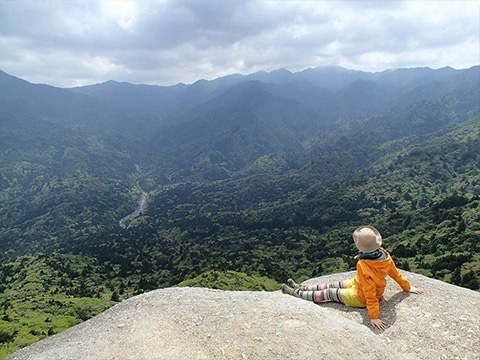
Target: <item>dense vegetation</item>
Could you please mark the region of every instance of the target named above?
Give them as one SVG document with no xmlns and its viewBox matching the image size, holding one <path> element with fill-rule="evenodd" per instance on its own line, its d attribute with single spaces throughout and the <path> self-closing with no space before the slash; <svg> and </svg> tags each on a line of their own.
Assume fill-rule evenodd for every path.
<svg viewBox="0 0 480 360">
<path fill-rule="evenodd" d="M 43 248 L 56 249 L 61 248 L 63 243 L 70 241 L 81 241 L 100 229 L 111 228 L 122 215 L 127 214 L 140 190 L 133 187 L 136 169 L 129 155 L 108 148 L 98 138 L 82 136 L 62 126 L 39 119 L 35 121 L 19 118 L 0 112 L 0 174 L 1 179 L 0 192 L 0 227 L 2 256 L 13 258 L 21 253 Z"/>
<path fill-rule="evenodd" d="M 2 264 L 0 271 L 1 290 L 0 299 L 1 314 L 0 327 L 0 357 L 2 358 L 19 348 L 46 337 L 65 330 L 103 311 L 112 305 L 110 290 L 105 288 L 105 276 L 104 269 L 93 259 L 82 256 L 52 254 L 52 255 L 22 256 L 11 262 Z"/>
<path fill-rule="evenodd" d="M 264 277 L 251 276 L 234 271 L 228 270 L 226 271 L 208 271 L 192 279 L 185 280 L 178 284 L 179 287 L 205 287 L 223 290 L 239 290 L 274 291 L 280 288 L 281 284 L 268 278 Z"/>
<path fill-rule="evenodd" d="M 0 246 L 2 250 L 0 272 L 0 356 L 92 317 L 118 301 L 146 291 L 169 286 L 206 286 L 221 289 L 274 290 L 290 276 L 301 282 L 309 277 L 356 268 L 351 233 L 360 224 L 373 224 L 382 232 L 385 246 L 401 267 L 478 291 L 480 275 L 480 93 L 477 67 L 457 74 L 453 69 L 411 77 L 393 87 L 388 74 L 373 76 L 356 73 L 335 73 L 343 87 L 323 89 L 317 84 L 329 82 L 321 73 L 310 73 L 311 82 L 281 82 L 273 72 L 269 81 L 220 80 L 172 89 L 108 83 L 74 90 L 43 88 L 8 78 L 7 86 L 21 89 L 7 105 L 0 98 Z M 134 209 L 143 188 L 151 195 L 146 213 L 130 222 L 124 230 L 117 222 Z M 27 98 L 25 109 L 15 110 L 22 96 Z M 55 103 L 56 98 L 73 103 L 70 107 Z M 136 108 L 142 109 L 137 122 L 133 122 Z M 144 107 L 158 97 L 160 104 Z M 323 109 L 316 103 L 330 99 Z M 120 98 L 126 102 L 114 108 Z M 91 124 L 98 112 L 98 123 Z"/>
</svg>

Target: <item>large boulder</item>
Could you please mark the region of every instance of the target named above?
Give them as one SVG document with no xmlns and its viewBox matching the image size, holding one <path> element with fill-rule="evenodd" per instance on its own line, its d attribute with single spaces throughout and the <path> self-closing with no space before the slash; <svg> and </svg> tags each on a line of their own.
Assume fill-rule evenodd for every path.
<svg viewBox="0 0 480 360">
<path fill-rule="evenodd" d="M 171 288 L 154 291 L 128 299 L 90 320 L 14 353 L 8 359 L 50 360 L 55 359 L 133 359 L 137 360 L 162 359 L 328 359 L 440 359 L 445 358 L 478 359 L 480 355 L 479 320 L 480 294 L 476 292 L 406 272 L 413 285 L 425 288 L 425 295 L 404 294 L 396 284 L 390 283 L 381 306 L 382 317 L 389 324 L 385 333 L 372 329 L 365 309 L 352 309 L 339 304 L 316 304 L 276 292 L 254 292 L 224 291 L 201 288 Z M 345 273 L 308 280 L 312 283 L 350 278 L 355 273 Z"/>
</svg>

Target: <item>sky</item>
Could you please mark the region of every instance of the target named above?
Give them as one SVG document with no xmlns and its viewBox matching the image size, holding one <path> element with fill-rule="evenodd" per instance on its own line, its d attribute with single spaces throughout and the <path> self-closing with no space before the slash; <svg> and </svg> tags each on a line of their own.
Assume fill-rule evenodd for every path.
<svg viewBox="0 0 480 360">
<path fill-rule="evenodd" d="M 193 82 L 199 79 L 211 79 L 234 73 L 247 74 L 261 70 L 269 71 L 281 68 L 298 71 L 311 67 L 336 65 L 366 71 L 380 71 L 390 68 L 427 66 L 433 68 L 449 66 L 459 69 L 480 64 L 480 1 L 254 1 L 226 0 L 175 1 L 155 0 L 134 1 L 94 0 L 71 1 L 56 0 L 44 1 L 0 0 L 0 70 L 35 83 L 43 83 L 63 87 L 72 87 L 112 80 L 149 84 L 168 85 Z"/>
</svg>

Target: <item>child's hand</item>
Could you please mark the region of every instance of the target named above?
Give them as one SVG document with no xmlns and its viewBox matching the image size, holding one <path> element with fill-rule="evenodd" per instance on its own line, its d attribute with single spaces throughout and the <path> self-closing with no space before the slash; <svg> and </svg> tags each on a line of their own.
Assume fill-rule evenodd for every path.
<svg viewBox="0 0 480 360">
<path fill-rule="evenodd" d="M 371 319 L 371 322 L 372 326 L 377 328 L 381 330 L 385 330 L 386 329 L 386 325 L 384 321 L 380 319 Z"/>
<path fill-rule="evenodd" d="M 423 294 L 423 290 L 422 289 L 411 286 L 409 293 L 410 291 L 410 293 L 419 294 Z"/>
</svg>

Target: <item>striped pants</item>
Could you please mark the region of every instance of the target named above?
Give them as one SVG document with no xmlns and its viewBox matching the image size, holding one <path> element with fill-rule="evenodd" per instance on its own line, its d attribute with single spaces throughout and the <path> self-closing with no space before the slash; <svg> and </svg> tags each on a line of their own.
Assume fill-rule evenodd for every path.
<svg viewBox="0 0 480 360">
<path fill-rule="evenodd" d="M 338 302 L 353 307 L 365 307 L 365 305 L 356 298 L 354 287 L 354 279 L 350 279 L 348 280 L 340 281 L 324 284 L 309 286 L 303 286 L 299 289 L 296 289 L 293 295 L 300 298 L 318 303 L 330 301 Z"/>
</svg>

